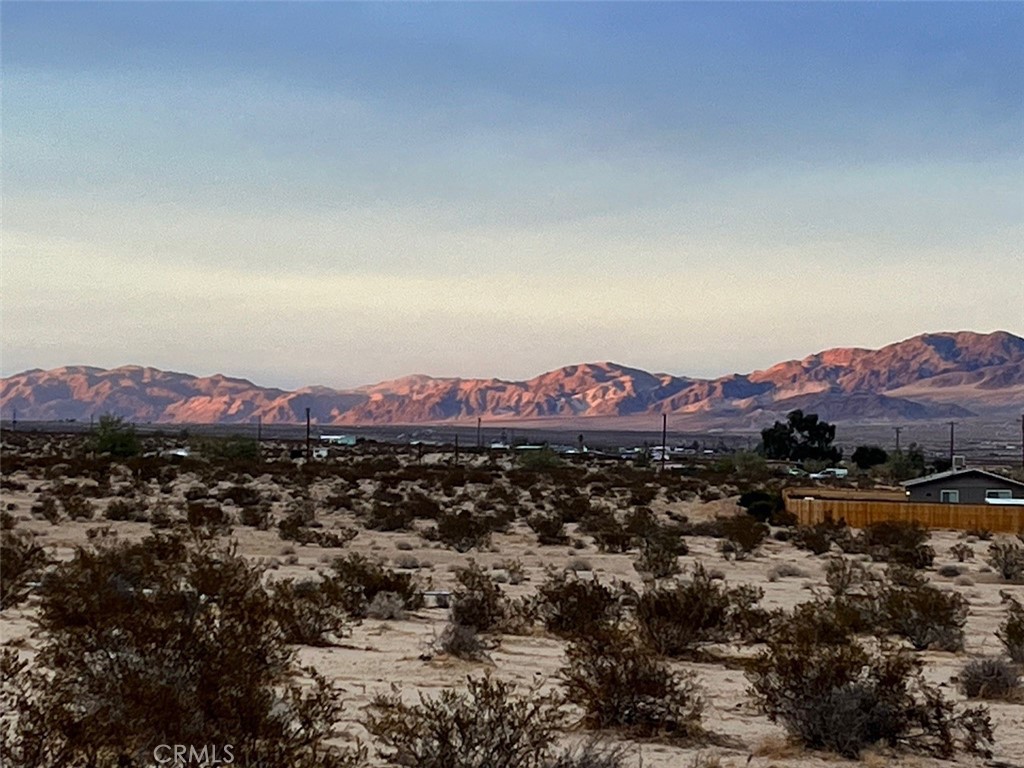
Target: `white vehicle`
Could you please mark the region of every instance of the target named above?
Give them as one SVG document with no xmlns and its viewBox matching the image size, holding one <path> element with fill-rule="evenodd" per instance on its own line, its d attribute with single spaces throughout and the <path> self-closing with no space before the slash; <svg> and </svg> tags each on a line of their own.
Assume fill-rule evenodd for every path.
<svg viewBox="0 0 1024 768">
<path fill-rule="evenodd" d="M 826 468 L 820 472 L 811 474 L 809 479 L 820 480 L 844 478 L 848 476 L 848 470 L 844 468 Z"/>
</svg>

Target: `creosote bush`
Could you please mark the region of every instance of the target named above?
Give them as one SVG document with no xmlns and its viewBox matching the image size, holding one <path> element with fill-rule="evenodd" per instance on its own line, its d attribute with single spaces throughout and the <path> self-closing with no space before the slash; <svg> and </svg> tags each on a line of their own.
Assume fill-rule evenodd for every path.
<svg viewBox="0 0 1024 768">
<path fill-rule="evenodd" d="M 334 593 L 328 582 L 309 580 L 296 581 L 290 580 L 281 580 L 273 583 L 270 588 L 275 616 L 288 643 L 315 646 L 327 646 L 335 644 L 333 638 L 341 638 L 347 631 L 347 614 L 343 604 L 335 599 Z"/>
<path fill-rule="evenodd" d="M 795 642 L 791 636 L 784 642 L 772 642 L 749 667 L 747 674 L 757 704 L 770 719 L 783 725 L 792 737 L 808 748 L 828 750 L 855 759 L 863 749 L 878 743 L 891 747 L 949 759 L 957 750 L 987 755 L 993 735 L 988 712 L 983 706 L 956 712 L 938 689 L 926 683 L 920 673 L 921 663 L 910 654 L 884 646 L 875 652 L 856 642 L 829 644 Z"/>
<path fill-rule="evenodd" d="M 1001 658 L 980 658 L 969 661 L 962 669 L 958 677 L 958 686 L 968 699 L 1006 699 L 1019 693 L 1021 689 L 1020 674 L 1013 664 Z"/>
<path fill-rule="evenodd" d="M 987 561 L 1003 580 L 1010 582 L 1018 582 L 1024 580 L 1024 547 L 1010 541 L 997 541 L 989 545 Z"/>
<path fill-rule="evenodd" d="M 1001 625 L 998 633 L 998 637 L 1012 661 L 1018 664 L 1024 664 L 1024 602 L 1006 593 L 1001 593 L 1002 600 L 1007 606 L 1007 617 Z"/>
<path fill-rule="evenodd" d="M 401 600 L 406 611 L 414 611 L 423 606 L 423 593 L 412 574 L 398 572 L 357 553 L 351 553 L 346 557 L 336 558 L 332 564 L 332 574 L 325 578 L 323 588 L 333 600 L 344 608 L 348 614 L 360 618 L 365 617 L 369 606 L 379 593 L 391 593 Z"/>
<path fill-rule="evenodd" d="M 538 588 L 537 611 L 547 630 L 562 637 L 576 637 L 592 632 L 615 621 L 620 615 L 620 600 L 628 590 L 622 585 L 606 585 L 594 578 L 584 579 L 572 572 L 550 572 L 546 581 Z"/>
<path fill-rule="evenodd" d="M 485 676 L 468 679 L 465 692 L 447 689 L 434 699 L 421 695 L 417 704 L 404 703 L 397 689 L 386 695 L 378 695 L 370 705 L 364 724 L 380 745 L 379 754 L 392 765 L 422 768 L 621 768 L 621 752 L 590 743 L 580 749 L 561 752 L 555 751 L 554 742 L 565 719 L 560 709 L 562 700 L 556 693 L 543 694 L 532 688 L 520 694 L 514 684 Z"/>
<path fill-rule="evenodd" d="M 361 764 L 359 755 L 332 744 L 341 708 L 339 691 L 310 669 L 304 670 L 314 684 L 305 690 L 292 678 L 297 669 L 275 618 L 271 599 L 261 584 L 261 573 L 229 547 L 202 536 L 157 535 L 129 544 L 101 531 L 69 561 L 58 564 L 44 579 L 36 625 L 43 642 L 31 666 L 6 650 L 0 660 L 3 682 L 0 706 L 0 744 L 7 766 L 40 768 L 86 766 L 101 768 L 148 765 L 158 744 L 232 744 L 238 763 L 276 768 L 335 768 Z"/>
<path fill-rule="evenodd" d="M 30 584 L 40 580 L 49 560 L 42 546 L 37 543 L 34 535 L 26 531 L 18 531 L 7 529 L 0 532 L 0 566 L 2 573 L 0 580 L 0 611 L 15 606 L 27 600 L 30 590 Z"/>
<path fill-rule="evenodd" d="M 763 593 L 758 589 L 745 585 L 732 587 L 712 578 L 702 564 L 696 563 L 690 580 L 649 589 L 639 596 L 636 608 L 636 618 L 640 635 L 657 653 L 678 658 L 692 657 L 703 644 L 728 641 L 751 633 L 767 621 L 767 615 L 757 607 Z"/>
<path fill-rule="evenodd" d="M 618 627 L 601 627 L 573 639 L 566 652 L 567 662 L 560 672 L 568 700 L 583 709 L 582 725 L 589 729 L 617 729 L 632 737 L 687 741 L 699 740 L 705 736 L 701 723 L 704 701 L 691 673 L 677 673 L 628 632 Z"/>
<path fill-rule="evenodd" d="M 770 531 L 769 526 L 748 515 L 737 515 L 723 519 L 721 523 L 724 539 L 720 544 L 720 550 L 727 559 L 731 557 L 737 560 L 743 560 L 753 555 L 767 537 Z"/>
</svg>

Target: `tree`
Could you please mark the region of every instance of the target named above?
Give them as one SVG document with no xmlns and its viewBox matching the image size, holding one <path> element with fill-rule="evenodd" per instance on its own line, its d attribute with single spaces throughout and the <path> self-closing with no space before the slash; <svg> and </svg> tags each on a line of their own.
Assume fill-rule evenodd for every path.
<svg viewBox="0 0 1024 768">
<path fill-rule="evenodd" d="M 768 459 L 804 461 L 809 459 L 826 461 L 832 463 L 839 461 L 843 453 L 833 446 L 835 435 L 835 426 L 818 418 L 817 414 L 805 414 L 798 409 L 788 413 L 786 422 L 775 422 L 773 426 L 762 431 L 762 451 Z"/>
<path fill-rule="evenodd" d="M 122 418 L 111 414 L 104 414 L 100 418 L 93 440 L 96 453 L 106 453 L 116 457 L 129 457 L 138 454 L 140 450 L 139 441 L 133 426 Z"/>
<path fill-rule="evenodd" d="M 876 446 L 865 446 L 863 445 L 856 448 L 851 458 L 858 468 L 865 470 L 885 463 L 889 458 L 888 454 L 883 448 Z"/>
</svg>

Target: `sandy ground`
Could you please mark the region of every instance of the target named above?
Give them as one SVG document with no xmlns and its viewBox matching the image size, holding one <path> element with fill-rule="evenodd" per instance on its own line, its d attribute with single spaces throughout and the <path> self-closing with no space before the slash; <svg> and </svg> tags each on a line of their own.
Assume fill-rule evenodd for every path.
<svg viewBox="0 0 1024 768">
<path fill-rule="evenodd" d="M 358 722 L 362 709 L 375 694 L 399 686 L 408 700 L 462 684 L 467 676 L 487 672 L 524 685 L 555 686 L 564 651 L 563 642 L 538 630 L 530 636 L 503 636 L 487 663 L 471 663 L 432 654 L 431 647 L 447 620 L 445 610 L 426 608 L 401 621 L 364 620 L 335 648 L 298 647 L 297 657 L 343 687 L 346 693 L 346 734 L 366 738 Z M 310 576 L 344 550 L 378 556 L 394 567 L 395 557 L 416 557 L 418 578 L 435 589 L 448 589 L 454 582 L 452 568 L 473 559 L 486 568 L 499 567 L 502 560 L 521 559 L 529 579 L 524 584 L 501 586 L 511 597 L 528 593 L 543 581 L 546 567 L 564 568 L 572 560 L 584 559 L 597 577 L 641 583 L 630 554 L 603 554 L 590 543 L 583 549 L 538 546 L 535 535 L 519 520 L 508 534 L 495 535 L 488 551 L 460 554 L 407 532 L 381 533 L 363 530 L 345 549 L 325 549 L 282 541 L 274 530 L 264 532 L 236 525 L 233 534 L 245 556 L 274 566 L 269 578 Z M 706 727 L 731 745 L 688 749 L 651 743 L 629 743 L 630 765 L 646 768 L 733 766 L 833 766 L 849 762 L 831 755 L 806 752 L 786 746 L 783 730 L 751 708 L 743 671 L 719 664 L 673 662 L 673 666 L 694 671 L 707 693 Z M 970 604 L 966 653 L 923 652 L 927 679 L 938 683 L 950 699 L 962 701 L 953 679 L 969 656 L 1000 652 L 995 632 L 1004 615 L 999 590 L 1024 593 L 1024 587 L 1003 584 L 984 564 L 986 542 L 971 542 L 977 556 L 960 565 L 973 584 L 960 586 L 936 573 L 939 566 L 955 562 L 948 549 L 960 540 L 958 532 L 935 531 L 931 543 L 938 554 L 929 578 L 944 589 L 960 591 Z M 748 583 L 764 589 L 764 606 L 790 608 L 811 598 L 811 589 L 822 588 L 824 559 L 770 539 L 754 559 L 738 562 L 723 560 L 712 538 L 689 537 L 690 553 L 680 560 L 686 567 L 698 561 L 723 573 L 728 584 Z M 110 524 L 122 537 L 133 538 L 149 534 L 149 524 L 107 521 L 46 523 L 27 514 L 41 482 L 21 477 L 29 486 L 27 491 L 4 492 L 3 504 L 15 503 L 19 527 L 33 531 L 60 558 L 70 557 L 74 547 L 85 542 L 87 529 Z M 990 702 L 996 733 L 994 762 L 958 757 L 956 764 L 1024 766 L 1024 704 Z M 29 604 L 2 612 L 1 640 L 29 653 L 36 642 L 31 636 Z M 654 509 L 688 515 L 692 520 L 737 512 L 734 498 L 710 502 L 657 502 Z M 881 752 L 863 756 L 868 765 L 939 766 L 949 762 Z M 784 563 L 800 568 L 808 575 L 768 581 L 772 567 Z M 356 524 L 353 514 L 333 513 L 320 517 L 326 528 Z M 717 648 L 722 655 L 750 653 L 749 649 Z M 567 743 L 582 735 L 567 733 Z"/>
</svg>

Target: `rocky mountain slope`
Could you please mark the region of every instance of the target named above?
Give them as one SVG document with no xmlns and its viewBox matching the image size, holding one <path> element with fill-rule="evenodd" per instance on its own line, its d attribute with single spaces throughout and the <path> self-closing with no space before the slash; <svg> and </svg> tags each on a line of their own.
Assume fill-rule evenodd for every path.
<svg viewBox="0 0 1024 768">
<path fill-rule="evenodd" d="M 506 422 L 578 419 L 624 422 L 670 413 L 675 427 L 755 426 L 797 407 L 836 421 L 876 421 L 1017 415 L 1024 406 L 1024 338 L 1003 331 L 986 334 L 959 332 L 920 335 L 879 349 L 840 348 L 777 364 L 766 370 L 708 380 L 657 374 L 608 362 L 568 366 L 525 381 L 443 378 L 416 375 L 351 390 L 310 387 L 292 391 L 261 387 L 247 380 L 222 376 L 200 377 L 134 366 L 107 370 L 83 366 L 28 371 L 2 380 L 0 411 L 9 420 L 16 408 L 19 420 L 83 419 L 109 412 L 140 422 L 199 423 L 242 423 L 262 417 L 265 423 L 302 422 L 306 406 L 317 423 L 364 425 L 405 424 L 483 419 Z"/>
</svg>

